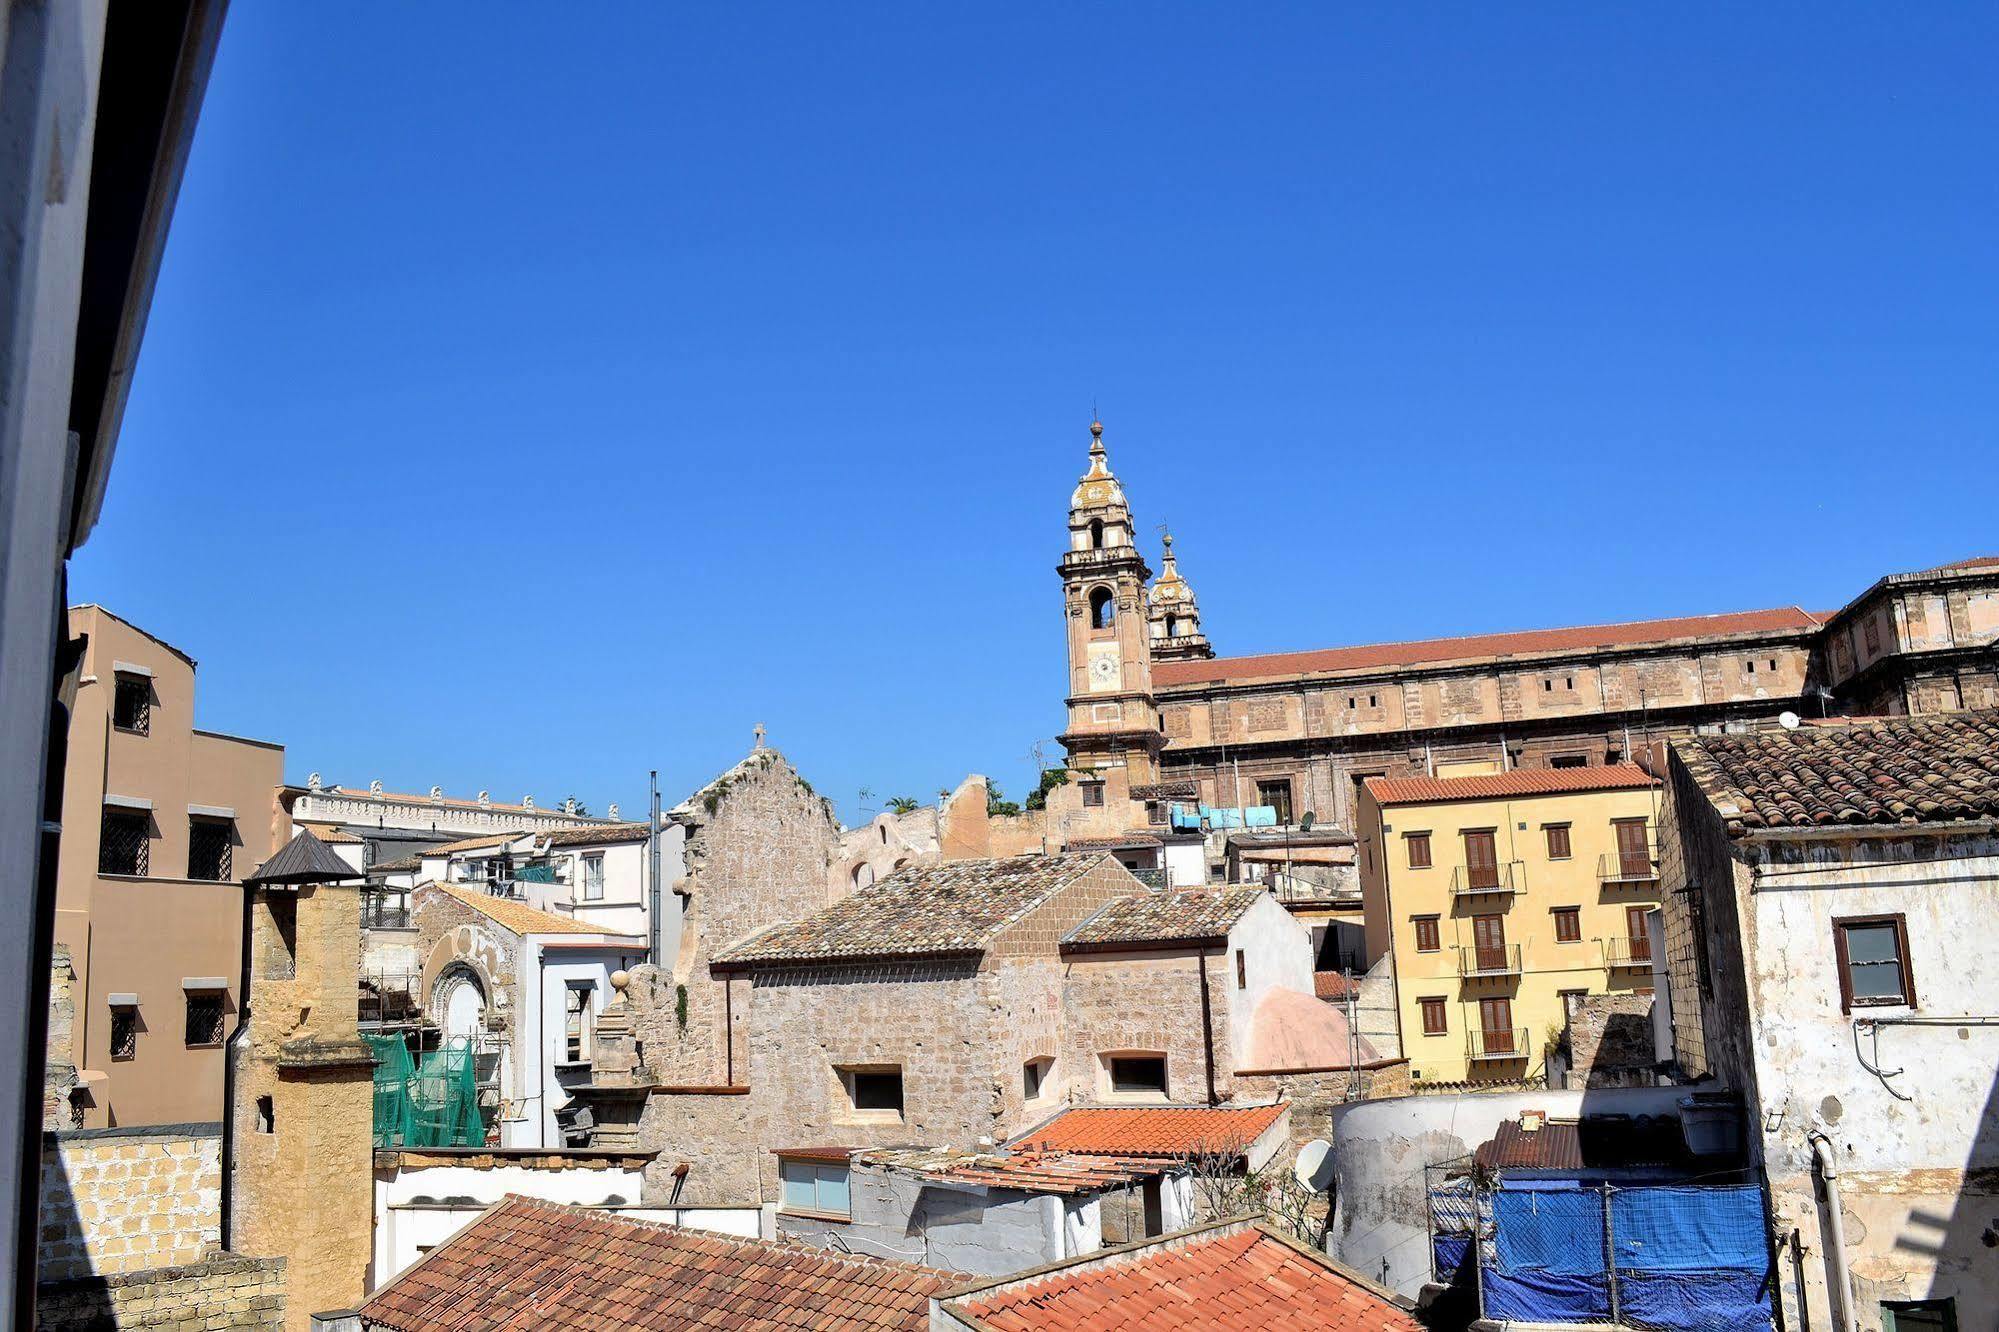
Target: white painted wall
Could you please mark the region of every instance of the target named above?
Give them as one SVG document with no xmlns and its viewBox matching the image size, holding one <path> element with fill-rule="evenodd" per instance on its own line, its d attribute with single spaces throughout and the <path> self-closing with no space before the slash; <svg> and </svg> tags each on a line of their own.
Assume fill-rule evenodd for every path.
<svg viewBox="0 0 1999 1332">
<path fill-rule="evenodd" d="M 1207 880 L 1205 845 L 1197 840 L 1184 843 L 1168 843 L 1162 848 L 1167 887 L 1199 887 Z"/>
<path fill-rule="evenodd" d="M 522 1070 L 523 1080 L 516 1093 L 516 1113 L 502 1122 L 503 1145 L 508 1148 L 555 1147 L 562 1142 L 553 1112 L 571 1099 L 566 1087 L 590 1080 L 589 1065 L 571 1066 L 564 1061 L 564 998 L 570 980 L 590 982 L 592 1013 L 601 1014 L 611 998 L 610 972 L 635 965 L 645 954 L 638 942 L 622 945 L 609 943 L 581 946 L 557 942 L 555 936 L 528 936 L 517 951 L 519 1009 L 515 1013 L 514 1066 Z"/>
<path fill-rule="evenodd" d="M 1313 956 L 1309 930 L 1266 891 L 1229 931 L 1226 976 L 1228 1035 L 1238 1068 L 1249 1053 L 1252 1021 L 1257 1003 L 1272 990 L 1281 988 L 1314 995 Z M 1244 951 L 1247 987 L 1239 991 L 1235 986 L 1235 952 Z"/>
</svg>

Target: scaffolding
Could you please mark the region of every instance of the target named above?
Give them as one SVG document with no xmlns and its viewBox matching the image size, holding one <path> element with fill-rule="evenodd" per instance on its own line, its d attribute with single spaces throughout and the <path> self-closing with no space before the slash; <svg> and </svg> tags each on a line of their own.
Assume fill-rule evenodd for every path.
<svg viewBox="0 0 1999 1332">
<path fill-rule="evenodd" d="M 413 1061 L 407 1041 L 397 1034 L 362 1034 L 375 1056 L 373 1130 L 374 1145 L 379 1148 L 484 1146 L 488 1131 L 480 1106 L 476 1047 L 469 1038 L 453 1038 Z"/>
</svg>

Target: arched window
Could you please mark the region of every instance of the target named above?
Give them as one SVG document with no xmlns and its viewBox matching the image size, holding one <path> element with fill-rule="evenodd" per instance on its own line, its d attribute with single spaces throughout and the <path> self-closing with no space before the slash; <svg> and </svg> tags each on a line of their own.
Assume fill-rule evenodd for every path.
<svg viewBox="0 0 1999 1332">
<path fill-rule="evenodd" d="M 1098 588 L 1090 594 L 1090 603 L 1091 625 L 1093 629 L 1108 629 L 1114 625 L 1114 596 L 1109 588 Z"/>
<path fill-rule="evenodd" d="M 875 875 L 872 866 L 864 862 L 854 867 L 851 877 L 854 888 L 859 890 L 871 887 L 875 880 Z"/>
<path fill-rule="evenodd" d="M 446 967 L 435 986 L 432 1005 L 434 1018 L 446 1038 L 475 1037 L 483 1030 L 486 1005 L 484 988 L 477 974 L 463 963 L 454 963 Z"/>
<path fill-rule="evenodd" d="M 1178 634 L 1178 617 L 1169 613 L 1165 618 L 1165 636 L 1170 639 Z"/>
<path fill-rule="evenodd" d="M 1102 549 L 1104 545 L 1104 525 L 1101 519 L 1093 519 L 1089 526 L 1090 549 Z"/>
<path fill-rule="evenodd" d="M 887 845 L 888 841 L 888 830 L 886 824 L 879 825 L 880 840 L 882 845 Z"/>
</svg>

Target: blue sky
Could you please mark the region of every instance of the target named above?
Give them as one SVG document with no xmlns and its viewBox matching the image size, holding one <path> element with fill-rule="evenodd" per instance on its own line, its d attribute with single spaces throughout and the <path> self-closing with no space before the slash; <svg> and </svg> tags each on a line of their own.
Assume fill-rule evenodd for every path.
<svg viewBox="0 0 1999 1332">
<path fill-rule="evenodd" d="M 1058 552 L 1094 403 L 1143 531 L 1168 519 L 1217 648 L 1233 653 L 1778 605 L 1837 606 L 1881 574 L 1999 550 L 1990 483 L 1999 445 L 1997 10 L 1987 7 L 746 6 L 304 5 L 233 5 L 183 190 L 100 529 L 73 565 L 73 599 L 102 601 L 199 659 L 201 724 L 283 741 L 291 776 L 640 807 L 649 766 L 672 799 L 739 756 L 758 721 L 852 821 L 860 788 L 925 797 L 978 769 L 1018 794 L 1063 717 Z"/>
</svg>

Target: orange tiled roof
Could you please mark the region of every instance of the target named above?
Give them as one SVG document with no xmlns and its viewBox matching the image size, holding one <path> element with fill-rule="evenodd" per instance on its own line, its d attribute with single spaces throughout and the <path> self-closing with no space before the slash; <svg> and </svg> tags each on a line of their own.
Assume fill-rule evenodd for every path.
<svg viewBox="0 0 1999 1332">
<path fill-rule="evenodd" d="M 1116 899 L 1073 929 L 1061 942 L 1063 949 L 1107 949 L 1129 944 L 1197 943 L 1226 938 L 1236 922 L 1268 892 L 1259 885 L 1142 893 Z"/>
<path fill-rule="evenodd" d="M 1391 1293 L 1318 1253 L 1285 1239 L 1266 1226 L 1234 1221 L 1077 1259 L 1047 1271 L 976 1286 L 946 1297 L 946 1310 L 968 1314 L 996 1332 L 1126 1332 L 1168 1327 L 1189 1332 L 1238 1332 L 1249 1327 L 1265 1332 L 1420 1332 L 1422 1325 Z"/>
<path fill-rule="evenodd" d="M 1349 994 L 1358 993 L 1358 985 L 1341 972 L 1314 972 L 1314 988 L 1316 997 L 1327 1000 L 1345 1000 Z"/>
<path fill-rule="evenodd" d="M 542 934 L 601 934 L 603 930 L 566 917 L 543 911 L 509 899 L 497 897 L 478 889 L 460 885 L 436 883 L 426 885 L 464 904 L 517 935 Z"/>
<path fill-rule="evenodd" d="M 1451 777 L 1367 778 L 1366 790 L 1382 805 L 1413 804 L 1611 790 L 1643 789 L 1659 785 L 1658 780 L 1634 763 L 1575 768 L 1521 768 L 1498 774 Z"/>
<path fill-rule="evenodd" d="M 804 1246 L 723 1236 L 511 1195 L 372 1296 L 360 1310 L 365 1325 L 410 1332 L 638 1332 L 642 1329 L 852 1329 L 856 1332 L 921 1332 L 929 1326 L 928 1299 L 961 1279 L 953 1274 L 909 1264 L 829 1253 Z"/>
<path fill-rule="evenodd" d="M 1825 618 L 1794 606 L 1775 609 L 1575 627 L 1536 630 L 1157 664 L 1152 668 L 1155 685 L 1168 686 L 1230 680 L 1364 670 L 1388 670 L 1418 665 L 1497 656 L 1558 654 L 1716 636 L 1816 631 Z"/>
<path fill-rule="evenodd" d="M 1009 1145 L 1010 1151 L 1063 1152 L 1102 1156 L 1183 1157 L 1202 1152 L 1243 1152 L 1286 1113 L 1288 1102 L 1263 1105 L 1210 1107 L 1190 1106 L 1080 1107 L 1066 1110 L 1038 1129 L 1028 1131 Z"/>
<path fill-rule="evenodd" d="M 434 857 L 504 845 L 520 839 L 528 834 L 524 830 L 505 833 L 474 836 L 425 848 L 418 854 Z"/>
</svg>

